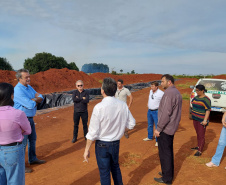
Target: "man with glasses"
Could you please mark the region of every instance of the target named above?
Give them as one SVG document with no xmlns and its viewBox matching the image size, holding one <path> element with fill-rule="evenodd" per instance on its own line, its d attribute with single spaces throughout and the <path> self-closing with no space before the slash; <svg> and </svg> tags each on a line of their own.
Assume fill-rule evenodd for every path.
<svg viewBox="0 0 226 185">
<path fill-rule="evenodd" d="M 158 110 L 160 102 L 164 93 L 164 92 L 159 89 L 158 86 L 159 85 L 158 82 L 155 81 L 151 83 L 151 88 L 149 96 L 148 105 L 147 103 L 148 109 L 147 115 L 148 123 L 148 127 L 147 129 L 148 133 L 148 137 L 142 140 L 146 141 L 149 141 L 153 139 L 153 127 L 155 122 L 155 128 L 157 128 L 158 118 Z M 156 142 L 155 146 L 158 146 L 157 138 L 156 137 Z"/>
<path fill-rule="evenodd" d="M 87 123 L 88 121 L 88 114 L 87 105 L 89 102 L 89 92 L 88 90 L 84 90 L 84 84 L 82 80 L 78 80 L 76 83 L 76 88 L 78 89 L 74 91 L 72 97 L 72 99 L 74 103 L 74 129 L 72 143 L 74 143 L 77 141 L 78 129 L 80 117 L 81 117 L 83 125 L 84 137 L 85 137 L 88 131 Z"/>
</svg>

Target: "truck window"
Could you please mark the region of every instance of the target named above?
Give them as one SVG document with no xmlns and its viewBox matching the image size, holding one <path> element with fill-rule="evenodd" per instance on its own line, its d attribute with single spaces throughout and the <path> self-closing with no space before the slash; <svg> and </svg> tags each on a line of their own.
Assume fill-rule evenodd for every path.
<svg viewBox="0 0 226 185">
<path fill-rule="evenodd" d="M 209 91 L 226 91 L 226 81 L 219 81 L 205 80 L 201 80 L 199 83 L 199 84 L 204 85 L 208 92 Z"/>
</svg>

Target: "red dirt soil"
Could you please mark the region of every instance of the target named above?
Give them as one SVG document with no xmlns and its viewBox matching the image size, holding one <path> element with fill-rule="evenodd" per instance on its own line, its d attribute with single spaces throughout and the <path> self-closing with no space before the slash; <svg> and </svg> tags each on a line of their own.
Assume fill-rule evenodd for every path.
<svg viewBox="0 0 226 185">
<path fill-rule="evenodd" d="M 97 88 L 101 87 L 101 83 L 103 79 L 107 77 L 111 77 L 115 79 L 115 80 L 122 79 L 124 80 L 124 84 L 129 84 L 141 82 L 147 82 L 155 80 L 159 80 L 161 78 L 161 74 L 144 74 L 122 75 L 115 75 L 104 73 L 95 73 L 91 75 L 87 75 L 87 74 L 81 71 L 79 72 L 75 70 L 70 70 L 66 68 L 63 69 L 52 69 L 42 72 L 37 73 L 33 75 L 31 75 L 31 83 L 30 85 L 38 92 L 42 94 L 47 94 L 47 93 L 67 91 L 75 89 L 75 82 L 78 80 L 83 80 L 85 89 L 86 88 Z M 12 71 L 0 70 L 0 82 L 4 82 L 11 83 L 14 87 L 17 83 L 17 80 L 15 76 L 16 72 Z"/>
<path fill-rule="evenodd" d="M 83 135 L 82 123 L 80 121 L 80 126 L 78 136 L 78 140 L 75 144 L 71 143 L 73 130 L 73 106 L 63 107 L 58 110 L 35 116 L 34 120 L 36 124 L 37 138 L 36 149 L 38 158 L 48 161 L 45 164 L 29 166 L 34 170 L 31 174 L 26 174 L 26 185 L 100 185 L 99 173 L 96 162 L 94 144 L 91 146 L 89 163 L 83 163 L 83 155 L 86 144 Z M 225 177 L 226 153 L 225 151 L 220 166 L 216 168 L 209 168 L 205 166 L 205 163 L 210 161 L 215 152 L 222 127 L 221 121 L 221 115 L 218 117 L 213 114 L 206 132 L 206 142 L 202 156 L 198 157 L 193 156 L 195 152 L 189 149 L 197 145 L 196 134 L 191 120 L 188 119 L 189 107 L 189 100 L 183 99 L 182 116 L 178 131 L 176 132 L 174 140 L 174 156 L 175 172 L 173 185 L 206 185 L 225 184 Z M 158 173 L 161 169 L 158 154 L 158 148 L 154 146 L 156 141 L 143 141 L 147 136 L 147 104 L 150 88 L 146 88 L 132 93 L 134 100 L 130 109 L 136 121 L 136 125 L 134 129 L 129 131 L 130 139 L 122 138 L 120 144 L 120 155 L 119 159 L 124 185 L 158 185 L 152 178 L 159 177 Z M 85 87 L 97 87 L 100 83 L 96 80 L 101 80 L 107 75 L 101 73 L 96 76 L 95 74 L 88 76 L 81 72 L 52 69 L 42 73 L 36 74 L 35 79 L 31 74 L 31 80 L 36 91 L 42 93 L 65 90 L 74 88 L 75 81 L 81 78 L 85 83 Z M 128 77 L 120 76 L 125 82 L 125 84 L 135 83 L 155 80 L 159 80 L 160 76 L 152 79 L 152 73 L 145 75 L 135 75 L 128 75 Z M 176 87 L 180 90 L 181 94 L 191 94 L 190 85 L 195 85 L 198 79 L 189 79 L 176 80 Z M 0 82 L 3 81 L 11 83 L 15 86 L 15 72 L 0 71 Z M 102 100 L 90 101 L 88 108 L 89 120 L 92 113 L 93 107 Z M 34 86 L 39 81 L 43 83 L 48 81 L 48 86 L 40 85 Z M 94 84 L 86 83 L 90 80 Z M 26 151 L 26 166 L 27 164 L 27 153 Z M 131 76 L 131 82 L 127 79 Z"/>
<path fill-rule="evenodd" d="M 125 85 L 128 84 L 138 83 L 143 82 L 148 82 L 156 80 L 160 80 L 162 75 L 160 74 L 134 74 L 126 75 L 128 74 L 122 75 L 114 75 L 107 73 L 96 73 L 89 75 L 94 78 L 98 81 L 100 81 L 105 78 L 108 77 L 110 77 L 116 80 L 117 81 L 118 79 L 122 79 L 123 80 Z"/>
<path fill-rule="evenodd" d="M 226 79 L 226 75 L 216 75 L 218 76 L 214 76 L 213 78 L 218 79 Z"/>
<path fill-rule="evenodd" d="M 75 144 L 71 143 L 73 128 L 73 106 L 64 108 L 55 111 L 35 116 L 37 135 L 37 152 L 38 158 L 46 160 L 47 164 L 30 166 L 35 171 L 30 174 L 26 174 L 26 185 L 32 185 L 36 184 L 47 185 L 100 185 L 99 174 L 96 162 L 94 144 L 91 146 L 89 163 L 83 163 L 83 155 L 86 143 L 83 136 L 83 131 L 81 121 L 78 136 L 78 140 Z M 206 135 L 206 142 L 202 156 L 198 157 L 193 156 L 195 152 L 189 149 L 197 145 L 196 134 L 191 120 L 188 120 L 189 100 L 183 100 L 182 116 L 179 128 L 175 135 L 174 144 L 175 168 L 174 185 L 192 185 L 197 184 L 202 185 L 225 184 L 225 178 L 222 173 L 225 173 L 226 160 L 225 153 L 222 160 L 219 168 L 209 168 L 205 166 L 205 163 L 210 161 L 215 152 L 220 134 L 222 126 L 220 119 L 214 117 L 207 128 Z M 154 146 L 156 141 L 142 141 L 147 135 L 147 108 L 146 106 L 150 88 L 146 88 L 133 93 L 134 101 L 131 107 L 131 111 L 136 121 L 136 126 L 133 130 L 129 131 L 130 139 L 122 138 L 120 144 L 120 156 L 119 158 L 124 184 L 129 185 L 158 185 L 152 178 L 159 177 L 158 173 L 161 169 L 158 154 L 158 148 Z M 191 89 L 185 87 L 180 85 L 196 84 L 197 79 L 183 79 L 175 83 L 182 94 L 191 92 Z M 88 109 L 90 118 L 93 108 L 100 100 L 90 101 Z M 27 152 L 26 154 L 26 162 L 27 160 Z"/>
</svg>

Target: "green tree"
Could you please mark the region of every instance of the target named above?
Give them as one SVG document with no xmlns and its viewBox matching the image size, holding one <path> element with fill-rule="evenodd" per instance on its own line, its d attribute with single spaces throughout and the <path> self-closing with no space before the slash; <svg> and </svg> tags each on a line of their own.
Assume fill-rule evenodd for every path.
<svg viewBox="0 0 226 185">
<path fill-rule="evenodd" d="M 32 74 L 34 74 L 41 71 L 45 71 L 51 68 L 61 69 L 64 68 L 73 69 L 78 70 L 78 69 L 75 63 L 72 63 L 68 64 L 66 60 L 62 57 L 57 57 L 53 55 L 50 53 L 42 52 L 44 53 L 37 53 L 33 58 L 29 58 L 25 60 L 24 64 L 24 68 L 30 70 L 28 71 Z"/>
<path fill-rule="evenodd" d="M 0 69 L 3 70 L 11 70 L 12 72 L 13 68 L 12 65 L 8 62 L 6 58 L 4 58 L 0 57 Z"/>
<path fill-rule="evenodd" d="M 69 63 L 67 68 L 72 70 L 76 70 L 79 71 L 79 69 L 74 62 L 70 62 L 72 63 Z"/>
<path fill-rule="evenodd" d="M 135 74 L 135 71 L 133 70 L 132 69 L 131 74 Z"/>
<path fill-rule="evenodd" d="M 113 70 L 112 70 L 111 74 L 116 75 L 117 75 L 117 72 Z"/>
</svg>

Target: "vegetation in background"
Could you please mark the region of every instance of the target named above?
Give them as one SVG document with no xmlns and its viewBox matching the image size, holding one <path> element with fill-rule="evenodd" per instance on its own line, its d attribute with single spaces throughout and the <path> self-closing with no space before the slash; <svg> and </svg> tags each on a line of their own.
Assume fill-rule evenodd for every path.
<svg viewBox="0 0 226 185">
<path fill-rule="evenodd" d="M 182 88 L 183 89 L 190 88 L 190 86 L 195 86 L 196 82 L 188 82 L 184 84 L 179 84 L 175 86 Z"/>
<path fill-rule="evenodd" d="M 182 99 L 187 100 L 191 99 L 190 98 L 190 94 L 186 93 L 183 93 L 182 95 Z"/>
<path fill-rule="evenodd" d="M 188 75 L 182 74 L 184 75 L 174 75 L 172 76 L 176 79 L 181 78 L 198 78 L 196 79 L 205 78 L 211 78 L 215 75 L 200 75 L 202 74 L 198 75 L 196 75 L 190 76 L 192 75 Z"/>
<path fill-rule="evenodd" d="M 12 71 L 13 69 L 12 65 L 8 62 L 6 58 L 4 58 L 0 57 L 0 69 L 3 70 L 8 70 Z"/>
<path fill-rule="evenodd" d="M 97 73 L 95 72 L 109 73 L 109 69 L 108 65 L 100 63 L 99 64 L 95 63 L 91 63 L 87 64 L 84 64 L 82 67 L 81 71 L 85 72 L 86 73 Z"/>
<path fill-rule="evenodd" d="M 72 62 L 68 64 L 66 60 L 62 57 L 57 57 L 51 54 L 52 53 L 48 53 L 42 52 L 44 53 L 36 53 L 34 57 L 25 59 L 24 66 L 25 69 L 28 69 L 31 74 L 34 74 L 41 71 L 45 71 L 49 69 L 54 68 L 59 69 L 66 68 L 79 71 L 79 70 L 75 63 L 73 62 Z"/>
</svg>

